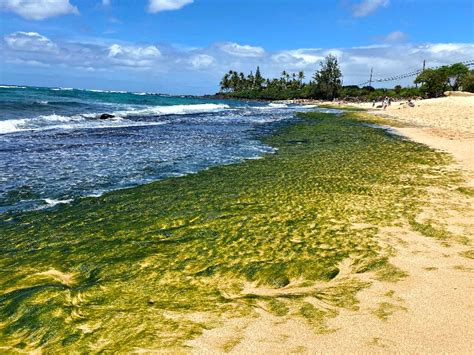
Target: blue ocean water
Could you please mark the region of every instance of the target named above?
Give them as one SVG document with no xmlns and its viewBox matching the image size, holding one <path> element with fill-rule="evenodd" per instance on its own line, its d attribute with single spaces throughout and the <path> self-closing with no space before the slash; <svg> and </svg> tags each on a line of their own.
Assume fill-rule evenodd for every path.
<svg viewBox="0 0 474 355">
<path fill-rule="evenodd" d="M 96 196 L 111 190 L 129 187 L 159 179 L 193 173 L 212 166 L 231 163 L 246 159 L 254 159 L 274 150 L 259 141 L 259 130 L 275 122 L 293 119 L 295 112 L 310 108 L 293 105 L 168 96 L 155 94 L 55 88 L 8 86 L 0 86 L 0 212 L 45 208 L 86 196 Z M 106 120 L 98 119 L 102 113 L 114 114 L 114 118 Z"/>
</svg>

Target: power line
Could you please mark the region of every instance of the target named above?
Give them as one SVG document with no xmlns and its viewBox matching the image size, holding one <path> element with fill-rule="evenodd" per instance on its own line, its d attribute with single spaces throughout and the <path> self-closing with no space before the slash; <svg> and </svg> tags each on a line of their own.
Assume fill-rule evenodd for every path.
<svg viewBox="0 0 474 355">
<path fill-rule="evenodd" d="M 368 83 L 371 87 L 372 82 L 386 82 L 404 79 L 410 77 L 416 76 L 420 74 L 425 68 L 426 62 L 424 61 L 423 65 L 423 69 L 419 69 L 411 72 L 397 75 L 389 77 L 377 79 L 372 79 L 372 75 L 371 73 L 371 78 L 370 80 L 360 84 L 357 86 L 366 86 Z M 466 60 L 461 62 L 457 62 L 455 63 L 460 63 L 465 65 L 469 67 L 474 65 L 474 59 L 470 59 L 472 60 Z M 429 68 L 431 69 L 436 69 L 442 67 L 440 66 L 436 66 L 434 67 Z M 371 72 L 372 74 L 372 70 L 371 68 Z"/>
</svg>

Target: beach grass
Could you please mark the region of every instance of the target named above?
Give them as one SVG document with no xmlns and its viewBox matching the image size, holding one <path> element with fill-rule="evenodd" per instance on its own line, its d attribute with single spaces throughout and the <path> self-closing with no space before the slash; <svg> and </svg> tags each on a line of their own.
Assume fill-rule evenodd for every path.
<svg viewBox="0 0 474 355">
<path fill-rule="evenodd" d="M 384 281 L 396 281 L 406 275 L 388 262 L 390 251 L 379 242 L 379 228 L 407 219 L 425 234 L 433 234 L 432 229 L 414 223 L 428 186 L 445 184 L 452 177 L 443 170 L 449 159 L 447 155 L 368 126 L 350 111 L 342 115 L 315 113 L 302 114 L 297 123 L 280 128 L 263 140 L 278 150 L 260 159 L 214 168 L 180 178 L 172 178 L 129 189 L 112 192 L 97 198 L 88 198 L 49 210 L 3 215 L 0 226 L 1 244 L 0 267 L 0 342 L 5 350 L 81 351 L 85 352 L 153 350 L 167 348 L 175 351 L 186 349 L 186 342 L 198 336 L 206 329 L 218 327 L 225 318 L 256 317 L 262 309 L 277 317 L 299 317 L 321 332 L 331 331 L 324 325 L 327 319 L 335 316 L 341 308 L 357 310 L 357 292 L 370 284 L 359 280 L 356 275 L 371 272 Z M 379 312 L 383 318 L 393 310 L 384 308 Z"/>
</svg>

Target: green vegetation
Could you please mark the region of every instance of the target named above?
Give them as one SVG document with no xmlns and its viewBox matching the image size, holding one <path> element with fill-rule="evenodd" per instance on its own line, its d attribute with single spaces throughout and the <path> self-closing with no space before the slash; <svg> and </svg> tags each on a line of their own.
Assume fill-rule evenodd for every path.
<svg viewBox="0 0 474 355">
<path fill-rule="evenodd" d="M 336 56 L 328 55 L 325 60 L 326 61 L 320 63 L 321 67 L 315 74 L 314 77 L 316 93 L 317 96 L 327 100 L 332 100 L 337 97 L 338 93 L 342 86 L 342 74 Z"/>
<path fill-rule="evenodd" d="M 427 69 L 420 73 L 415 80 L 415 83 L 422 84 L 420 89 L 427 97 L 437 97 L 442 96 L 444 91 L 451 90 L 457 90 L 461 87 L 468 92 L 470 88 L 469 79 L 469 71 L 468 67 L 461 63 L 457 63 L 450 66 L 445 66 L 435 69 Z M 467 86 L 464 89 L 463 86 Z"/>
<path fill-rule="evenodd" d="M 321 68 L 313 75 L 313 80 L 308 83 L 303 82 L 305 75 L 302 71 L 290 74 L 287 71 L 283 71 L 280 78 L 268 79 L 263 78 L 258 66 L 255 75 L 251 72 L 247 77 L 244 73 L 238 73 L 232 70 L 225 74 L 220 83 L 221 90 L 220 94 L 229 97 L 253 99 L 284 99 L 307 98 L 322 98 L 331 100 L 337 96 L 342 84 L 342 75 L 336 57 L 329 55 L 320 64 Z"/>
<path fill-rule="evenodd" d="M 464 91 L 470 92 L 474 93 L 474 70 L 470 70 L 466 75 L 461 78 L 460 79 L 459 84 L 460 82 L 460 88 Z"/>
<path fill-rule="evenodd" d="M 342 74 L 336 57 L 329 55 L 320 63 L 320 67 L 309 82 L 304 82 L 305 72 L 291 73 L 283 71 L 280 78 L 267 79 L 262 76 L 258 66 L 254 75 L 252 71 L 247 75 L 231 70 L 225 74 L 220 83 L 220 91 L 218 95 L 231 98 L 257 99 L 268 100 L 304 99 L 312 99 L 331 100 L 335 98 L 341 98 L 347 101 L 366 101 L 381 100 L 385 97 L 396 99 L 405 99 L 417 97 L 436 97 L 441 96 L 445 90 L 461 90 L 474 92 L 474 71 L 469 71 L 468 67 L 461 63 L 457 63 L 450 66 L 444 66 L 437 69 L 426 69 L 418 75 L 414 82 L 422 85 L 418 87 L 403 87 L 396 85 L 393 89 L 381 88 L 375 88 L 371 86 L 360 87 L 356 85 L 342 86 Z"/>
<path fill-rule="evenodd" d="M 351 112 L 342 115 L 314 113 L 302 115 L 298 123 L 281 128 L 263 140 L 278 149 L 275 154 L 237 164 L 217 167 L 189 176 L 167 179 L 131 189 L 112 192 L 98 198 L 86 198 L 67 206 L 16 215 L 3 215 L 0 224 L 1 245 L 0 262 L 0 343 L 3 351 L 90 352 L 127 352 L 158 349 L 183 350 L 188 340 L 198 336 L 203 330 L 218 326 L 216 319 L 257 316 L 256 308 L 278 316 L 298 316 L 314 325 L 317 331 L 326 331 L 324 320 L 335 315 L 340 308 L 357 309 L 357 291 L 369 285 L 356 279 L 360 272 L 394 272 L 387 260 L 389 253 L 378 240 L 378 229 L 405 219 L 414 220 L 429 186 L 446 186 L 452 177 L 442 167 L 449 159 L 447 155 L 368 126 Z M 341 262 L 351 268 L 341 273 Z"/>
</svg>

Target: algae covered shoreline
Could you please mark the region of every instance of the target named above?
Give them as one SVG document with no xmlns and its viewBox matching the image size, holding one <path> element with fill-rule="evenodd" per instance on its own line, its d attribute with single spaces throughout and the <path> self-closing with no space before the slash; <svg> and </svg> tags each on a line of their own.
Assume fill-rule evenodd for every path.
<svg viewBox="0 0 474 355">
<path fill-rule="evenodd" d="M 263 141 L 277 149 L 277 153 L 237 164 L 217 167 L 188 176 L 164 180 L 126 190 L 121 190 L 51 210 L 12 215 L 0 224 L 1 243 L 0 348 L 6 350 L 29 350 L 130 351 L 140 349 L 187 349 L 187 342 L 201 334 L 203 330 L 218 327 L 224 319 L 236 317 L 257 317 L 260 310 L 281 317 L 296 317 L 305 321 L 318 333 L 332 331 L 325 323 L 342 309 L 357 309 L 356 293 L 369 285 L 354 276 L 370 271 L 380 280 L 395 281 L 406 275 L 388 262 L 391 251 L 378 238 L 379 229 L 406 221 L 421 229 L 415 220 L 428 187 L 458 184 L 458 176 L 444 167 L 451 160 L 447 155 L 366 125 L 356 113 L 349 112 L 342 115 L 311 113 L 300 115 L 301 121 L 280 128 Z"/>
</svg>

